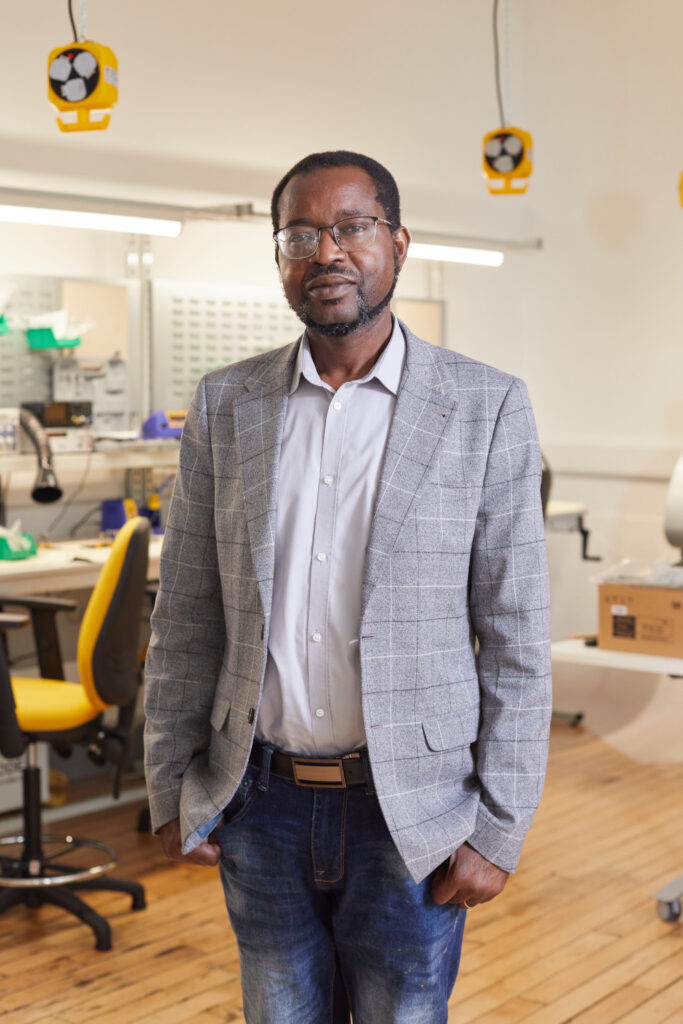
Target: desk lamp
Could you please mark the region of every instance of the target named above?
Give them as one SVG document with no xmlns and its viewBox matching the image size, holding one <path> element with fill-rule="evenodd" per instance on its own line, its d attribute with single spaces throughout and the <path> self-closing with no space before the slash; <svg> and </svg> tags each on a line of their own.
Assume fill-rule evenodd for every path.
<svg viewBox="0 0 683 1024">
<path fill-rule="evenodd" d="M 21 425 L 31 440 L 36 450 L 38 461 L 38 473 L 31 494 L 32 499 L 37 502 L 45 504 L 57 501 L 62 495 L 62 490 L 58 485 L 53 465 L 52 452 L 49 439 L 43 427 L 37 418 L 27 410 L 22 408 L 19 412 L 19 416 Z"/>
</svg>

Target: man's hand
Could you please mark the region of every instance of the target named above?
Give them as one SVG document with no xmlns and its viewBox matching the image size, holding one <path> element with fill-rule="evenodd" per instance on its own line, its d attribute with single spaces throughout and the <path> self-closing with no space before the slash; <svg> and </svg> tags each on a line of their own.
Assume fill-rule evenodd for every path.
<svg viewBox="0 0 683 1024">
<path fill-rule="evenodd" d="M 221 854 L 220 846 L 212 840 L 211 836 L 188 854 L 183 855 L 181 851 L 181 842 L 180 823 L 178 818 L 170 821 L 161 827 L 158 834 L 165 854 L 170 859 L 185 863 L 191 863 L 204 866 L 216 866 L 220 860 Z"/>
<path fill-rule="evenodd" d="M 436 904 L 452 903 L 463 909 L 466 901 L 468 909 L 491 900 L 503 890 L 509 874 L 488 861 L 467 843 L 463 843 L 436 871 L 432 880 L 432 896 Z"/>
</svg>

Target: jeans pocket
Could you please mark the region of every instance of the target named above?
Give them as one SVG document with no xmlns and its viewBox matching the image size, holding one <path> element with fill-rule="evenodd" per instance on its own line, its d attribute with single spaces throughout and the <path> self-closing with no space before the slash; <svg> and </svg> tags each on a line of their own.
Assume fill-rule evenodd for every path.
<svg viewBox="0 0 683 1024">
<path fill-rule="evenodd" d="M 214 832 L 218 834 L 222 829 L 234 824 L 243 819 L 249 811 L 257 795 L 256 772 L 249 767 L 233 796 L 223 811 L 223 821 Z"/>
</svg>

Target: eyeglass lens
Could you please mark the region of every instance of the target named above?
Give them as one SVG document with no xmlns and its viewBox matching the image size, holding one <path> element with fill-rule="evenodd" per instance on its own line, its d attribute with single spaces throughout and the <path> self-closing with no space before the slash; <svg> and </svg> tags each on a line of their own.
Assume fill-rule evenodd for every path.
<svg viewBox="0 0 683 1024">
<path fill-rule="evenodd" d="M 345 252 L 352 252 L 369 247 L 375 240 L 377 221 L 372 217 L 356 217 L 342 220 L 332 226 L 333 235 L 338 246 Z M 320 237 L 320 229 L 311 227 L 294 226 L 279 230 L 277 240 L 284 255 L 291 259 L 304 258 L 311 255 L 317 250 Z"/>
</svg>

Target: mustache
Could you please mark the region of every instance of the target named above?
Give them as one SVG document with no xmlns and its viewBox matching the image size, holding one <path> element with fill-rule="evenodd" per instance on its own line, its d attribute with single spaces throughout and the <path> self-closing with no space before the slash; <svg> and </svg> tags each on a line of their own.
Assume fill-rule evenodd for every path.
<svg viewBox="0 0 683 1024">
<path fill-rule="evenodd" d="M 302 287 L 307 287 L 310 283 L 319 278 L 328 275 L 332 275 L 341 276 L 355 284 L 359 284 L 359 277 L 351 274 L 346 271 L 341 271 L 333 265 L 325 267 L 319 267 L 312 270 L 302 281 Z"/>
</svg>

